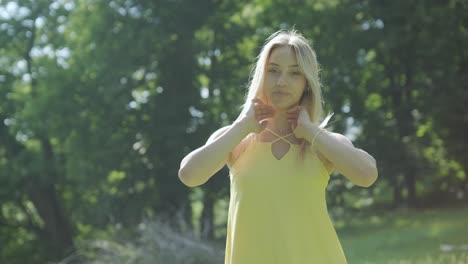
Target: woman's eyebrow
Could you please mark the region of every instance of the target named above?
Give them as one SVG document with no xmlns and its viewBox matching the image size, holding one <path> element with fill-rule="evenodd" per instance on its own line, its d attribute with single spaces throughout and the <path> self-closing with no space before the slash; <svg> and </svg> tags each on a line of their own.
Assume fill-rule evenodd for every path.
<svg viewBox="0 0 468 264">
<path fill-rule="evenodd" d="M 279 64 L 272 62 L 269 64 L 275 66 L 281 66 Z M 295 64 L 293 65 L 289 65 L 289 67 L 299 67 L 299 65 Z"/>
</svg>

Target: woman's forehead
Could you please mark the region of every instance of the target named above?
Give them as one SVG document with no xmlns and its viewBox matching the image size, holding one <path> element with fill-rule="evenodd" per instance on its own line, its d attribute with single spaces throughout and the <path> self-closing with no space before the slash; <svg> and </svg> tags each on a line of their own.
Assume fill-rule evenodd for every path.
<svg viewBox="0 0 468 264">
<path fill-rule="evenodd" d="M 271 64 L 275 65 L 293 67 L 297 67 L 298 65 L 295 52 L 293 48 L 289 46 L 282 46 L 273 49 L 269 57 L 268 63 Z"/>
</svg>

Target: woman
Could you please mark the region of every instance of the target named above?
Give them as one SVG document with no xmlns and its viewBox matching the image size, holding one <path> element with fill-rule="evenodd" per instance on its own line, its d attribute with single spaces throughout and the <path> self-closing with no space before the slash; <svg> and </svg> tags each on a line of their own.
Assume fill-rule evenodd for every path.
<svg viewBox="0 0 468 264">
<path fill-rule="evenodd" d="M 317 122 L 322 113 L 319 71 L 315 53 L 305 38 L 295 31 L 278 31 L 268 38 L 253 69 L 247 97 L 241 113 L 235 122 L 214 132 L 205 145 L 188 154 L 181 162 L 179 177 L 184 184 L 191 187 L 203 184 L 226 164 L 230 170 L 231 191 L 228 218 L 225 264 L 261 264 L 346 263 L 346 259 L 326 208 L 325 191 L 331 173 L 335 170 L 346 177 L 356 185 L 367 187 L 373 184 L 377 177 L 376 160 L 363 150 L 357 148 L 343 135 L 326 131 Z"/>
</svg>

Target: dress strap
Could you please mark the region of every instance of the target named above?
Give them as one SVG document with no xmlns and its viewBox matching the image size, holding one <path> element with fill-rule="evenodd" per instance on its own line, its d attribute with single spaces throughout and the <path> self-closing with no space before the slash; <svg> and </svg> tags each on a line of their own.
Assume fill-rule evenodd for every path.
<svg viewBox="0 0 468 264">
<path fill-rule="evenodd" d="M 278 138 L 272 141 L 271 143 L 273 143 L 277 141 L 282 139 L 283 140 L 287 142 L 292 145 L 295 145 L 289 141 L 284 137 L 287 137 L 294 134 L 295 133 L 290 133 L 286 135 L 282 136 L 267 128 L 264 128 L 269 131 L 278 137 Z"/>
</svg>

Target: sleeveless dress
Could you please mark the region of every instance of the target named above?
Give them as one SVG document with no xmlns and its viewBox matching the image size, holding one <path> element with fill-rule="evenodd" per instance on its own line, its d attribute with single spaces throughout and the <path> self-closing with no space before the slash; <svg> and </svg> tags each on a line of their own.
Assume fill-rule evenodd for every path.
<svg viewBox="0 0 468 264">
<path fill-rule="evenodd" d="M 333 225 L 328 214 L 325 197 L 329 176 L 327 169 L 318 157 L 312 151 L 308 151 L 303 162 L 299 156 L 300 146 L 290 142 L 284 138 L 292 134 L 281 136 L 269 130 L 279 138 L 271 142 L 264 142 L 253 140 L 249 143 L 245 150 L 230 167 L 230 200 L 229 204 L 225 256 L 225 264 L 342 264 L 347 262 L 342 248 Z M 282 139 L 290 144 L 289 151 L 279 159 L 274 156 L 271 149 L 273 143 Z"/>
</svg>

